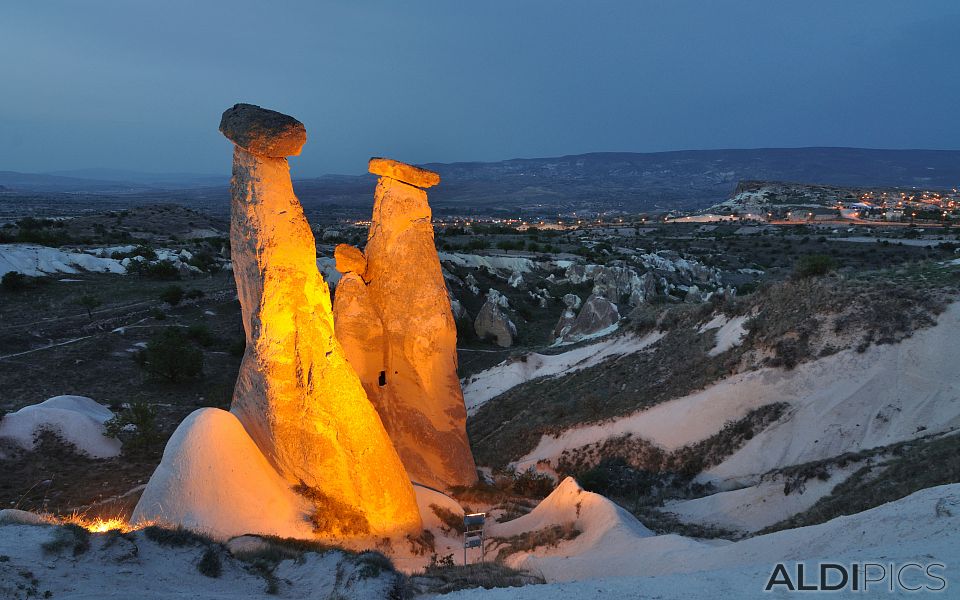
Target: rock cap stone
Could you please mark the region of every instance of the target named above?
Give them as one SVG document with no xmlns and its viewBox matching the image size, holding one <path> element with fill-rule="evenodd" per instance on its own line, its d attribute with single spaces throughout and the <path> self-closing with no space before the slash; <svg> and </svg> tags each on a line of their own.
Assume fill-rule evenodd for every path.
<svg viewBox="0 0 960 600">
<path fill-rule="evenodd" d="M 289 115 L 250 104 L 239 103 L 223 112 L 219 128 L 220 132 L 238 146 L 251 153 L 267 157 L 280 158 L 299 155 L 306 140 L 306 132 L 304 124 Z"/>
<path fill-rule="evenodd" d="M 365 274 L 367 265 L 365 256 L 357 247 L 347 244 L 338 244 L 335 248 L 334 253 L 336 268 L 339 272 L 345 274 L 351 272 L 355 273 L 362 277 Z"/>
<path fill-rule="evenodd" d="M 378 157 L 373 157 L 369 160 L 368 167 L 369 172 L 378 175 L 391 178 L 421 188 L 428 188 L 436 185 L 441 181 L 438 173 L 390 159 Z"/>
</svg>

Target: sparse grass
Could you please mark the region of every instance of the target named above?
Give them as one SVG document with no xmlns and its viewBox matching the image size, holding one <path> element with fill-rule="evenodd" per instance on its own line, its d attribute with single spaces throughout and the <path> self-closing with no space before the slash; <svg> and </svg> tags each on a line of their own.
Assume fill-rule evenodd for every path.
<svg viewBox="0 0 960 600">
<path fill-rule="evenodd" d="M 459 514 L 447 508 L 431 503 L 430 508 L 443 524 L 442 531 L 447 534 L 454 533 L 462 535 L 465 529 L 463 521 L 463 514 Z"/>
<path fill-rule="evenodd" d="M 505 538 L 493 538 L 492 540 L 497 550 L 497 560 L 501 560 L 514 553 L 532 550 L 539 547 L 554 547 L 564 541 L 574 539 L 580 535 L 581 531 L 575 527 L 573 522 L 559 524 Z"/>
<path fill-rule="evenodd" d="M 329 496 L 317 488 L 311 487 L 300 481 L 292 490 L 311 501 L 315 509 L 310 518 L 314 533 L 338 536 L 343 535 L 347 536 L 362 535 L 369 532 L 369 524 L 365 516 L 354 508 Z"/>
<path fill-rule="evenodd" d="M 73 556 L 78 556 L 88 551 L 90 547 L 90 533 L 85 529 L 78 525 L 72 523 L 59 526 L 55 529 L 53 539 L 43 543 L 41 547 L 46 554 L 58 554 L 65 550 L 70 549 Z"/>
<path fill-rule="evenodd" d="M 208 546 L 215 543 L 212 538 L 180 526 L 171 528 L 157 525 L 151 525 L 146 527 L 142 530 L 144 535 L 150 540 L 160 545 L 169 547 L 204 546 Z"/>
<path fill-rule="evenodd" d="M 559 473 L 581 476 L 604 461 L 616 458 L 621 459 L 631 468 L 655 474 L 673 474 L 687 481 L 704 470 L 720 463 L 758 433 L 780 418 L 788 406 L 784 403 L 774 403 L 756 408 L 739 420 L 727 422 L 717 433 L 702 441 L 667 452 L 646 440 L 628 435 L 609 439 L 580 448 L 564 451 L 558 460 L 556 467 Z M 594 489 L 602 493 L 610 491 L 606 489 Z"/>
<path fill-rule="evenodd" d="M 745 537 L 745 533 L 708 524 L 686 523 L 669 513 L 650 506 L 643 506 L 632 511 L 635 516 L 647 527 L 659 535 L 670 534 L 676 534 L 688 537 L 704 539 L 716 539 L 737 540 Z"/>
<path fill-rule="evenodd" d="M 211 546 L 205 549 L 197 566 L 199 572 L 207 577 L 218 578 L 222 573 L 222 564 L 219 549 Z"/>
<path fill-rule="evenodd" d="M 447 565 L 430 567 L 421 575 L 416 575 L 408 578 L 401 597 L 407 597 L 424 594 L 445 594 L 459 590 L 479 588 L 488 589 L 512 587 L 546 583 L 543 578 L 527 572 L 512 569 L 498 562 L 487 562 L 478 564 L 460 565 Z"/>
<path fill-rule="evenodd" d="M 761 530 L 760 534 L 786 529 L 822 523 L 842 515 L 855 514 L 904 497 L 923 489 L 940 485 L 960 482 L 960 435 L 954 434 L 943 437 L 913 441 L 894 445 L 885 449 L 894 455 L 889 459 L 862 467 L 846 480 L 835 487 L 830 494 L 820 499 L 808 510 Z"/>
</svg>

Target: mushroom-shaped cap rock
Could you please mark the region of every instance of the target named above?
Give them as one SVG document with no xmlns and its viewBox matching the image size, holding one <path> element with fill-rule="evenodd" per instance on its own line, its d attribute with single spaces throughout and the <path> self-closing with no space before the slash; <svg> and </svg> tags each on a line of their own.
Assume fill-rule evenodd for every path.
<svg viewBox="0 0 960 600">
<path fill-rule="evenodd" d="M 438 173 L 386 158 L 374 157 L 369 160 L 368 167 L 369 172 L 378 175 L 391 178 L 421 188 L 428 188 L 440 183 L 440 177 Z"/>
<path fill-rule="evenodd" d="M 306 140 L 306 130 L 301 122 L 290 116 L 254 105 L 240 103 L 224 111 L 219 128 L 220 132 L 238 146 L 251 153 L 267 157 L 280 158 L 299 155 Z"/>
<path fill-rule="evenodd" d="M 363 252 L 356 247 L 348 244 L 339 244 L 335 247 L 334 254 L 336 269 L 342 273 L 354 272 L 362 277 L 366 270 L 367 263 Z"/>
</svg>

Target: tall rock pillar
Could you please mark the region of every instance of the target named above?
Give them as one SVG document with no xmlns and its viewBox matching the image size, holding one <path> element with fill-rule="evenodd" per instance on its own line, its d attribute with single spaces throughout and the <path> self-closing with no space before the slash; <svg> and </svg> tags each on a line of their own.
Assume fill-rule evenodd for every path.
<svg viewBox="0 0 960 600">
<path fill-rule="evenodd" d="M 338 539 L 418 532 L 421 524 L 412 486 L 393 444 L 335 336 L 329 288 L 317 269 L 314 238 L 292 187 L 286 156 L 297 155 L 307 138 L 303 125 L 291 117 L 248 104 L 239 104 L 225 111 L 219 130 L 234 143 L 231 220 L 231 252 L 247 342 L 231 409 L 278 473 L 316 502 L 318 536 Z"/>
<path fill-rule="evenodd" d="M 337 287 L 334 309 L 338 336 L 379 413 L 413 481 L 442 489 L 476 482 L 476 469 L 466 434 L 466 412 L 457 371 L 456 326 L 434 242 L 430 209 L 424 189 L 440 183 L 438 174 L 388 159 L 371 158 L 369 171 L 379 176 L 371 225 L 364 253 L 343 245 L 337 248 L 337 268 L 346 274 Z"/>
</svg>

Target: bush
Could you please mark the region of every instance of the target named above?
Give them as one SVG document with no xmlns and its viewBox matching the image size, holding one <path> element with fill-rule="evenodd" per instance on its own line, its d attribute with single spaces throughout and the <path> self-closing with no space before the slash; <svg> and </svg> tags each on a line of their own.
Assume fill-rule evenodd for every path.
<svg viewBox="0 0 960 600">
<path fill-rule="evenodd" d="M 88 318 L 92 318 L 92 311 L 101 305 L 102 301 L 98 297 L 91 294 L 84 294 L 75 300 L 75 304 L 79 305 L 87 311 Z"/>
<path fill-rule="evenodd" d="M 354 508 L 324 493 L 317 488 L 311 487 L 302 482 L 293 487 L 293 491 L 303 496 L 312 502 L 314 511 L 310 518 L 314 533 L 321 534 L 349 535 L 364 534 L 369 532 L 369 523 L 365 515 Z"/>
<path fill-rule="evenodd" d="M 209 347 L 215 343 L 216 339 L 206 325 L 202 324 L 198 324 L 196 325 L 192 325 L 187 328 L 186 334 L 191 340 L 204 347 Z"/>
<path fill-rule="evenodd" d="M 208 547 L 204 552 L 197 566 L 199 572 L 207 577 L 218 578 L 222 573 L 222 565 L 219 552 L 214 547 Z"/>
<path fill-rule="evenodd" d="M 156 410 L 145 401 L 140 400 L 131 404 L 123 411 L 105 423 L 106 435 L 120 440 L 123 444 L 123 452 L 127 454 L 148 451 L 155 447 L 160 438 L 160 434 L 156 422 Z"/>
<path fill-rule="evenodd" d="M 176 280 L 180 278 L 179 271 L 173 262 L 168 260 L 164 260 L 151 263 L 132 262 L 127 270 L 151 279 L 162 280 Z"/>
<path fill-rule="evenodd" d="M 202 373 L 203 367 L 203 352 L 192 345 L 185 334 L 178 328 L 168 328 L 151 338 L 146 348 L 137 355 L 137 362 L 150 374 L 175 382 L 185 378 L 199 377 Z"/>
<path fill-rule="evenodd" d="M 815 254 L 813 255 L 807 255 L 802 257 L 797 264 L 796 273 L 799 277 L 810 277 L 826 275 L 837 267 L 837 263 L 831 256 Z"/>
<path fill-rule="evenodd" d="M 159 297 L 161 300 L 173 306 L 178 305 L 185 295 L 185 292 L 183 288 L 177 285 L 171 285 L 164 289 L 161 293 Z"/>
<path fill-rule="evenodd" d="M 0 287 L 6 292 L 16 292 L 21 291 L 27 288 L 28 280 L 24 274 L 14 271 L 6 272 L 0 280 Z"/>
<path fill-rule="evenodd" d="M 55 532 L 53 539 L 42 544 L 43 551 L 48 554 L 56 554 L 66 549 L 71 548 L 73 556 L 78 556 L 90 549 L 89 532 L 81 526 L 72 523 L 68 523 L 58 528 Z"/>
</svg>

